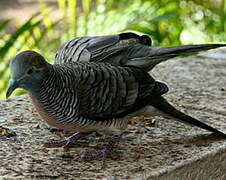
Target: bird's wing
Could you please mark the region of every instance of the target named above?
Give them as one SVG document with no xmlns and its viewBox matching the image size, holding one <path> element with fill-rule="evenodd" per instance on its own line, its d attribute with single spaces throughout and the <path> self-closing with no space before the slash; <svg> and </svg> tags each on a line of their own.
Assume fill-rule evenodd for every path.
<svg viewBox="0 0 226 180">
<path fill-rule="evenodd" d="M 55 63 L 60 64 L 67 62 L 74 62 L 78 61 L 85 62 L 83 61 L 93 62 L 91 61 L 98 62 L 108 62 L 112 64 L 121 65 L 125 65 L 128 59 L 128 55 L 130 52 L 130 48 L 137 44 L 148 46 L 152 45 L 151 44 L 151 40 L 148 36 L 144 35 L 140 36 L 136 34 L 132 33 L 122 33 L 117 35 L 99 36 L 88 37 L 88 36 L 76 38 L 72 40 L 67 42 L 60 47 L 56 54 L 55 59 Z"/>
<path fill-rule="evenodd" d="M 152 46 L 152 41 L 148 36 L 144 35 L 140 36 L 136 34 L 132 33 L 122 33 L 117 35 L 102 36 L 84 37 L 79 37 L 67 42 L 63 45 L 60 48 L 57 52 L 55 58 L 55 63 L 60 64 L 67 62 L 86 62 L 103 62 L 121 66 L 130 65 L 139 67 L 146 71 L 149 71 L 161 62 L 165 61 L 171 58 L 182 55 L 188 55 L 197 52 L 216 48 L 226 46 L 225 44 L 211 44 L 191 45 L 168 47 L 158 47 Z"/>
<path fill-rule="evenodd" d="M 114 118 L 118 117 L 122 117 L 143 107 L 150 103 L 150 96 L 154 95 L 158 96 L 167 92 L 168 90 L 167 86 L 163 83 L 157 82 L 147 73 L 139 68 L 133 67 L 125 67 L 113 66 L 109 64 L 97 63 L 85 63 L 79 67 L 80 74 L 79 79 L 76 84 L 76 89 L 79 100 L 79 112 L 83 117 L 88 118 L 95 120 L 100 120 Z"/>
</svg>

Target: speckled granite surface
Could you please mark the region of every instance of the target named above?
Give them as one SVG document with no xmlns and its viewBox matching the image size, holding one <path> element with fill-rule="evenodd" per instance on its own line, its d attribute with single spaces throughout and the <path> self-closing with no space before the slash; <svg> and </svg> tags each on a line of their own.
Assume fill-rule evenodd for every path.
<svg viewBox="0 0 226 180">
<path fill-rule="evenodd" d="M 48 130 L 46 125 L 36 113 L 27 95 L 24 95 L 19 97 L 0 101 L 0 125 L 9 128 L 18 134 L 17 136 L 8 138 L 4 136 L 0 136 L 0 180 L 21 179 L 112 179 L 184 179 L 190 177 L 187 179 L 226 179 L 226 140 L 215 137 L 203 130 L 183 124 L 177 122 L 171 119 L 155 118 L 156 123 L 153 127 L 152 120 L 147 120 L 139 124 L 142 128 L 143 134 L 135 134 L 138 124 L 130 125 L 126 134 L 117 147 L 118 151 L 114 152 L 106 161 L 106 167 L 102 169 L 102 162 L 100 159 L 89 161 L 85 161 L 80 158 L 83 152 L 87 151 L 100 149 L 102 144 L 107 140 L 103 137 L 95 137 L 88 139 L 91 145 L 83 147 L 75 147 L 66 152 L 61 148 L 46 149 L 42 146 L 42 142 L 54 136 Z M 196 56 L 175 59 L 161 64 L 151 73 L 155 78 L 165 81 L 171 90 L 165 97 L 178 108 L 191 115 L 225 132 L 226 130 L 226 49 L 215 50 Z"/>
</svg>

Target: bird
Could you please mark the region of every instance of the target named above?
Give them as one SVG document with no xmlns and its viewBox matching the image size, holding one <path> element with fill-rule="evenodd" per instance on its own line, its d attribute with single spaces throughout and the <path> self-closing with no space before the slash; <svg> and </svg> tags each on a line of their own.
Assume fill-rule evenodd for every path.
<svg viewBox="0 0 226 180">
<path fill-rule="evenodd" d="M 115 35 L 97 36 L 90 36 L 78 37 L 69 41 L 65 43 L 60 47 L 55 55 L 55 63 L 59 64 L 67 62 L 107 62 L 111 64 L 123 66 L 126 65 L 131 65 L 139 67 L 146 71 L 150 71 L 158 64 L 171 58 L 182 55 L 187 55 L 201 51 L 206 50 L 222 47 L 226 46 L 225 44 L 212 44 L 190 45 L 177 46 L 167 47 L 162 47 L 152 46 L 152 41 L 150 37 L 146 35 L 141 35 L 141 36 L 131 32 L 126 32 L 119 34 Z"/>
<path fill-rule="evenodd" d="M 105 134 L 113 134 L 112 138 L 102 151 L 98 152 L 97 155 L 105 156 L 120 139 L 128 124 L 128 121 L 131 117 L 139 115 L 170 117 L 185 123 L 204 129 L 222 137 L 226 138 L 226 134 L 174 108 L 163 96 L 169 89 L 165 83 L 157 81 L 148 73 L 139 67 L 133 66 L 119 66 L 108 63 L 80 62 L 71 62 L 59 64 L 49 64 L 41 54 L 31 50 L 21 52 L 14 57 L 10 64 L 10 71 L 11 77 L 5 98 L 9 98 L 13 91 L 17 88 L 22 88 L 28 92 L 35 107 L 42 118 L 51 126 L 74 133 L 73 135 L 64 139 L 56 140 L 47 142 L 47 146 L 51 147 L 66 146 L 78 142 L 83 138 L 94 132 Z"/>
</svg>

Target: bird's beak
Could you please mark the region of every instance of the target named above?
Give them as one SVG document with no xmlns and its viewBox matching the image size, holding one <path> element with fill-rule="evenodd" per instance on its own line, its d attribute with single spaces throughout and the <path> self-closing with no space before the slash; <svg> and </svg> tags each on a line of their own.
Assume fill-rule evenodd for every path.
<svg viewBox="0 0 226 180">
<path fill-rule="evenodd" d="M 9 82 L 8 91 L 7 89 L 6 95 L 7 100 L 8 99 L 15 89 L 18 88 L 18 81 L 13 79 L 12 78 Z"/>
</svg>

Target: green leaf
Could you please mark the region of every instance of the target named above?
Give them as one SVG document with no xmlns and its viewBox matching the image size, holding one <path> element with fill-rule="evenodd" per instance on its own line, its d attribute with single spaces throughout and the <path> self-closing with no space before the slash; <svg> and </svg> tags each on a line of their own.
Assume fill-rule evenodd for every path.
<svg viewBox="0 0 226 180">
<path fill-rule="evenodd" d="M 40 20 L 35 23 L 32 22 L 34 19 L 36 17 L 40 14 L 38 13 L 35 14 L 25 23 L 20 27 L 13 32 L 10 37 L 6 42 L 4 46 L 0 50 L 0 58 L 3 58 L 7 52 L 13 45 L 16 41 L 18 37 L 24 33 L 24 32 L 33 28 L 39 25 L 42 21 Z"/>
<path fill-rule="evenodd" d="M 5 20 L 2 20 L 0 23 L 0 30 L 1 32 L 3 28 L 4 29 L 8 24 L 11 20 L 9 19 Z"/>
</svg>

